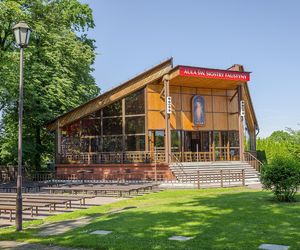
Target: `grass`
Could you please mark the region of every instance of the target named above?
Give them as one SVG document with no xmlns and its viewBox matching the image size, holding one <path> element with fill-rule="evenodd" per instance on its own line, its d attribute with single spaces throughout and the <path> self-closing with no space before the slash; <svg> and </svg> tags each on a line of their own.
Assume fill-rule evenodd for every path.
<svg viewBox="0 0 300 250">
<path fill-rule="evenodd" d="M 300 249 L 300 202 L 288 203 L 279 203 L 273 200 L 269 192 L 256 191 L 243 188 L 229 188 L 227 189 L 187 190 L 170 190 L 122 201 L 116 203 L 49 217 L 47 219 L 26 223 L 26 227 L 41 224 L 46 222 L 66 220 L 88 215 L 96 217 L 89 225 L 75 229 L 59 236 L 43 237 L 34 236 L 39 230 L 38 228 L 32 229 L 27 229 L 20 233 L 16 233 L 12 228 L 0 230 L 0 240 L 16 240 L 47 244 L 54 244 L 72 247 L 77 247 L 97 249 L 220 249 L 258 249 L 259 244 L 266 243 L 289 245 L 293 249 Z M 195 237 L 191 240 L 186 242 L 168 241 L 169 236 L 180 235 Z M 114 232 L 106 236 L 92 235 L 88 233 L 95 230 L 110 230 Z M 137 207 L 118 212 L 110 213 L 127 207 Z"/>
</svg>

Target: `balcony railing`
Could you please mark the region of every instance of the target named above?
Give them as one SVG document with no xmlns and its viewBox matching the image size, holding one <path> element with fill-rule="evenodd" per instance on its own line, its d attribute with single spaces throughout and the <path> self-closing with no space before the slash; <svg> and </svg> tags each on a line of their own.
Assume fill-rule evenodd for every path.
<svg viewBox="0 0 300 250">
<path fill-rule="evenodd" d="M 155 161 L 153 152 L 141 151 L 129 151 L 125 152 L 109 152 L 87 153 L 73 153 L 61 154 L 58 161 L 62 164 L 114 164 L 147 163 L 151 163 Z M 156 152 L 156 162 L 158 163 L 165 162 L 165 154 L 162 152 Z"/>
<path fill-rule="evenodd" d="M 68 153 L 59 155 L 58 160 L 59 164 L 121 164 L 144 163 L 161 163 L 165 162 L 165 151 L 156 151 L 156 153 L 148 151 L 127 151 L 125 152 L 107 152 L 85 153 Z M 224 161 L 228 161 L 239 160 L 239 156 L 235 148 L 220 147 L 208 152 L 172 152 L 171 157 L 171 162 L 208 162 L 217 160 Z"/>
</svg>

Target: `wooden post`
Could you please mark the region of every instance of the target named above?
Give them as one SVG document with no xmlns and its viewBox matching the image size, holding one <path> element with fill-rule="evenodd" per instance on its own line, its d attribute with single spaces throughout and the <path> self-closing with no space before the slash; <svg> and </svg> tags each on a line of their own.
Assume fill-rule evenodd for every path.
<svg viewBox="0 0 300 250">
<path fill-rule="evenodd" d="M 241 115 L 241 109 L 242 91 L 242 85 L 238 86 L 238 101 L 239 113 L 238 117 L 239 127 L 239 146 L 240 160 L 243 161 L 244 161 L 244 138 L 243 117 Z"/>
<path fill-rule="evenodd" d="M 88 166 L 90 163 L 90 153 L 88 153 Z"/>
<path fill-rule="evenodd" d="M 245 169 L 242 169 L 242 185 L 245 186 Z"/>
<path fill-rule="evenodd" d="M 231 160 L 230 157 L 230 149 L 229 140 L 227 143 L 227 159 L 228 161 Z"/>
<path fill-rule="evenodd" d="M 121 160 L 121 164 L 125 163 L 124 162 L 125 146 L 126 142 L 126 138 L 124 137 L 126 137 L 125 133 L 126 135 L 125 126 L 125 98 L 123 98 L 122 101 L 122 145 Z"/>
<path fill-rule="evenodd" d="M 169 76 L 168 74 L 163 77 L 164 88 L 165 98 L 165 161 L 168 165 L 170 161 L 171 148 L 171 144 L 170 127 L 170 116 L 171 115 L 167 114 L 167 98 L 169 95 Z"/>
<path fill-rule="evenodd" d="M 155 183 L 157 183 L 157 169 L 156 154 L 156 145 L 154 148 L 154 162 L 155 166 L 154 164 L 155 170 Z"/>
<path fill-rule="evenodd" d="M 197 173 L 197 177 L 198 189 L 200 189 L 200 174 L 198 169 Z"/>
<path fill-rule="evenodd" d="M 213 140 L 212 147 L 212 160 L 215 161 L 215 143 Z"/>
<path fill-rule="evenodd" d="M 221 187 L 223 187 L 223 170 L 220 170 L 221 178 Z"/>
</svg>

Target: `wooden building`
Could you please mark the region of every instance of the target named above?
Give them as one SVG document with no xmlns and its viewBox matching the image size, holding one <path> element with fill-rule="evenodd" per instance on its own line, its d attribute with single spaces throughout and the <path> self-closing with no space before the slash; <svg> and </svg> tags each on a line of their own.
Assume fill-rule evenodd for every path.
<svg viewBox="0 0 300 250">
<path fill-rule="evenodd" d="M 121 178 L 138 179 L 152 178 L 153 171 L 158 171 L 164 179 L 170 179 L 174 177 L 168 165 L 178 162 L 238 161 L 243 159 L 246 150 L 254 154 L 256 149 L 256 135 L 258 131 L 258 126 L 248 87 L 250 72 L 245 72 L 242 65 L 234 65 L 226 70 L 212 69 L 179 65 L 173 68 L 173 63 L 171 58 L 148 70 L 90 101 L 58 117 L 47 125 L 48 130 L 56 133 L 56 152 L 55 159 L 57 174 L 76 177 L 78 170 L 88 169 L 92 172 L 88 178 L 95 179 L 117 179 Z"/>
</svg>

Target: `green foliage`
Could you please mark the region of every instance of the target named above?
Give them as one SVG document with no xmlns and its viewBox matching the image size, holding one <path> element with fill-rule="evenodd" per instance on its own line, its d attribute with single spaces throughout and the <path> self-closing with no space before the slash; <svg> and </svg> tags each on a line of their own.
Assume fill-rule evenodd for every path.
<svg viewBox="0 0 300 250">
<path fill-rule="evenodd" d="M 257 155 L 259 160 L 263 162 L 267 163 L 277 156 L 286 156 L 294 158 L 300 160 L 300 130 L 293 130 L 289 129 L 286 131 L 276 131 L 272 133 L 269 137 L 265 138 L 257 138 L 257 149 L 258 153 Z"/>
<path fill-rule="evenodd" d="M 0 111 L 3 119 L 0 124 L 0 164 L 15 164 L 17 159 L 18 92 L 19 72 L 19 50 L 14 45 L 14 38 L 11 30 L 14 24 L 22 20 L 26 21 L 33 30 L 30 41 L 30 46 L 25 49 L 24 96 L 24 163 L 39 169 L 41 165 L 53 158 L 53 136 L 45 130 L 45 124 L 57 116 L 89 100 L 98 94 L 99 90 L 91 73 L 93 70 L 92 65 L 95 58 L 95 50 L 94 41 L 88 38 L 85 32 L 94 26 L 92 11 L 88 6 L 77 0 L 58 0 L 54 1 L 44 0 L 22 0 L 16 1 L 0 0 Z"/>
<path fill-rule="evenodd" d="M 288 148 L 291 154 L 294 158 L 300 162 L 300 130 L 297 131 L 297 130 L 288 129 L 288 130 L 291 135 L 291 139 L 289 141 Z"/>
<path fill-rule="evenodd" d="M 285 201 L 289 202 L 294 200 L 297 190 L 300 185 L 300 165 L 299 161 L 288 157 L 278 156 L 273 158 L 270 164 L 266 165 L 262 168 L 261 179 L 264 189 L 268 189 L 273 191 L 276 197 L 280 201 Z"/>
</svg>

